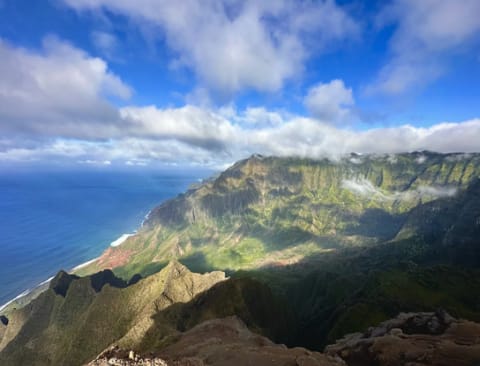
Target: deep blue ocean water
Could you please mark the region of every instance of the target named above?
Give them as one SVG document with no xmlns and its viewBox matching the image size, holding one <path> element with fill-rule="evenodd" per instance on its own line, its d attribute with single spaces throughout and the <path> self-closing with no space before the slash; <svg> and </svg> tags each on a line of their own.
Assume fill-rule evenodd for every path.
<svg viewBox="0 0 480 366">
<path fill-rule="evenodd" d="M 186 172 L 176 170 L 156 172 L 139 171 L 127 172 L 77 171 L 31 172 L 0 172 L 0 306 L 26 290 L 33 288 L 41 282 L 54 275 L 61 269 L 68 270 L 80 264 L 97 257 L 116 239 L 124 233 L 131 233 L 139 227 L 145 216 L 151 209 L 163 201 L 185 191 L 190 184 L 208 176 L 209 172 L 196 171 Z"/>
</svg>

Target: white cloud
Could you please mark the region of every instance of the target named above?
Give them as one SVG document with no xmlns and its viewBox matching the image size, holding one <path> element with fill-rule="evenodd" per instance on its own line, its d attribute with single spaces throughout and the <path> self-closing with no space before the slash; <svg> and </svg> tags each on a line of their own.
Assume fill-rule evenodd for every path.
<svg viewBox="0 0 480 366">
<path fill-rule="evenodd" d="M 472 157 L 472 154 L 468 153 L 460 153 L 462 154 L 457 154 L 449 156 L 447 159 L 449 161 L 455 162 L 459 162 L 463 161 Z"/>
<path fill-rule="evenodd" d="M 150 163 L 149 162 L 148 160 L 127 160 L 125 163 L 125 165 L 130 166 L 146 166 Z"/>
<path fill-rule="evenodd" d="M 55 38 L 44 39 L 43 48 L 39 53 L 11 46 L 0 39 L 0 133 L 7 135 L 61 136 L 66 137 L 103 138 L 115 135 L 116 123 L 119 119 L 118 111 L 106 100 L 110 96 L 127 99 L 131 94 L 131 90 L 115 75 L 109 71 L 105 62 L 98 58 L 89 57 L 85 52 Z"/>
<path fill-rule="evenodd" d="M 346 189 L 359 196 L 370 199 L 381 201 L 388 201 L 407 200 L 418 199 L 428 197 L 437 198 L 452 197 L 457 193 L 457 189 L 455 187 L 443 186 L 421 186 L 401 192 L 395 191 L 390 192 L 381 189 L 365 178 L 357 178 L 353 179 L 344 179 L 341 184 L 342 188 Z"/>
<path fill-rule="evenodd" d="M 430 196 L 437 197 L 450 197 L 454 196 L 457 192 L 457 189 L 454 187 L 442 187 L 424 186 L 420 186 L 417 190 L 420 195 Z"/>
<path fill-rule="evenodd" d="M 234 106 L 230 105 L 219 108 L 217 111 L 220 115 L 234 124 L 239 125 L 246 129 L 255 129 L 278 126 L 293 115 L 285 111 L 281 110 L 270 111 L 264 107 L 248 107 L 243 110 L 237 110 Z"/>
<path fill-rule="evenodd" d="M 424 155 L 421 155 L 419 156 L 414 160 L 419 164 L 423 164 L 428 158 Z"/>
<path fill-rule="evenodd" d="M 241 121 L 254 126 L 277 126 L 282 123 L 284 118 L 281 113 L 277 112 L 269 111 L 263 107 L 250 107 L 245 110 L 242 116 Z"/>
<path fill-rule="evenodd" d="M 93 31 L 91 34 L 91 38 L 93 43 L 98 50 L 106 57 L 110 59 L 115 57 L 117 51 L 118 45 L 118 41 L 116 37 L 112 34 L 107 32 L 101 31 Z"/>
<path fill-rule="evenodd" d="M 201 147 L 207 150 L 220 150 L 225 149 L 226 144 L 234 139 L 237 132 L 234 126 L 228 121 L 216 113 L 193 106 L 188 105 L 180 108 L 170 109 L 159 109 L 154 106 L 142 107 L 125 107 L 120 110 L 121 117 L 127 125 L 131 135 L 138 135 L 143 137 L 167 139 L 177 140 L 192 145 Z"/>
<path fill-rule="evenodd" d="M 461 47 L 469 47 L 469 42 L 479 36 L 480 26 L 478 19 L 480 12 L 480 1 L 476 0 L 395 0 L 392 4 L 388 5 L 378 18 L 381 25 L 396 24 L 396 29 L 391 41 L 391 58 L 380 71 L 376 81 L 366 89 L 370 92 L 378 92 L 390 94 L 398 94 L 433 81 L 446 71 L 448 62 L 447 51 L 457 50 Z"/>
<path fill-rule="evenodd" d="M 373 185 L 369 180 L 365 179 L 344 179 L 341 184 L 342 188 L 346 189 L 357 195 L 364 197 L 368 197 L 373 199 L 378 198 L 385 201 L 386 197 L 385 194 L 378 188 Z"/>
<path fill-rule="evenodd" d="M 98 160 L 92 160 L 89 159 L 85 160 L 79 160 L 78 162 L 79 164 L 96 165 L 111 165 L 111 161 L 107 160 L 102 160 L 104 161 Z"/>
<path fill-rule="evenodd" d="M 63 0 L 69 5 L 80 10 L 87 9 L 96 10 L 107 9 L 112 12 L 127 16 L 143 27 L 148 25 L 158 33 L 160 39 L 165 38 L 169 47 L 176 53 L 176 58 L 172 63 L 173 67 L 186 66 L 193 70 L 202 84 L 211 90 L 229 95 L 247 88 L 270 92 L 280 90 L 286 81 L 297 77 L 302 72 L 303 64 L 311 53 L 319 52 L 333 41 L 338 41 L 358 35 L 359 28 L 355 21 L 340 7 L 332 0 L 308 1 L 286 0 L 273 1 L 233 0 L 186 0 L 179 2 L 163 0 Z"/>
<path fill-rule="evenodd" d="M 346 88 L 343 81 L 337 79 L 331 81 L 328 83 L 321 83 L 310 88 L 304 99 L 304 104 L 313 116 L 327 123 L 337 124 L 341 124 L 349 121 L 352 115 L 350 109 L 354 104 L 354 100 L 352 90 L 351 88 Z"/>
</svg>

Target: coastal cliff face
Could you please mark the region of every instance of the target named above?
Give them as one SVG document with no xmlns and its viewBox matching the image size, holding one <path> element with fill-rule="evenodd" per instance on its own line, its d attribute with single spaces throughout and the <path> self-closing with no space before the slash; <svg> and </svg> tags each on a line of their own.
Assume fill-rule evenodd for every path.
<svg viewBox="0 0 480 366">
<path fill-rule="evenodd" d="M 449 342 L 461 342 L 468 338 L 462 362 L 476 360 L 478 339 L 474 337 L 480 317 L 480 155 L 419 153 L 385 156 L 362 156 L 353 154 L 339 161 L 252 157 L 237 163 L 215 178 L 204 182 L 153 209 L 143 227 L 123 244 L 106 251 L 98 261 L 72 274 L 60 272 L 51 283 L 49 289 L 28 305 L 12 312 L 0 324 L 0 365 L 81 365 L 102 354 L 93 364 L 102 364 L 115 357 L 126 365 L 146 359 L 178 365 L 228 364 L 243 365 L 245 359 L 269 365 L 269 357 L 296 365 L 400 365 L 405 358 L 419 365 L 443 364 L 429 352 L 436 349 L 453 361 L 461 348 L 448 346 Z M 435 333 L 410 333 L 410 324 L 419 320 L 444 325 Z M 414 322 L 408 314 L 379 326 L 386 332 L 375 332 L 370 328 L 403 312 L 416 313 Z M 461 322 L 434 312 L 441 307 Z M 329 344 L 325 356 L 312 350 L 320 351 Z M 338 342 L 345 334 L 361 332 Z M 305 348 L 287 348 L 273 343 Z M 139 357 L 130 360 L 130 351 Z"/>
<path fill-rule="evenodd" d="M 237 163 L 218 176 L 153 209 L 140 232 L 119 247 L 112 248 L 98 261 L 83 273 L 112 268 L 119 275 L 127 279 L 135 273 L 149 274 L 156 271 L 172 258 L 178 258 L 190 268 L 201 271 L 217 269 L 226 271 L 292 264 L 310 259 L 311 257 L 358 247 L 369 247 L 384 243 L 416 240 L 424 242 L 429 246 L 440 244 L 447 246 L 453 243 L 467 247 L 478 233 L 479 195 L 480 154 L 440 154 L 425 152 L 385 156 L 353 155 L 338 161 L 253 156 Z M 478 264 L 479 255 L 474 256 L 466 259 Z"/>
<path fill-rule="evenodd" d="M 338 161 L 285 158 L 263 157 L 257 155 L 237 163 L 214 179 L 154 209 L 145 224 L 148 228 L 159 224 L 163 226 L 192 224 L 198 222 L 207 223 L 212 219 L 223 220 L 230 216 L 240 216 L 253 210 L 262 219 L 273 221 L 281 219 L 276 211 L 286 209 L 299 213 L 298 219 L 309 220 L 302 213 L 302 209 L 311 208 L 317 215 L 327 208 L 320 205 L 338 205 L 346 208 L 353 213 L 369 208 L 377 208 L 393 213 L 403 213 L 422 202 L 426 202 L 443 197 L 454 196 L 458 189 L 466 188 L 480 173 L 480 156 L 474 155 L 452 154 L 448 155 L 425 152 L 387 156 L 353 155 Z M 328 232 L 329 228 L 315 225 L 320 217 L 311 217 L 312 224 L 316 226 L 317 234 Z"/>
</svg>

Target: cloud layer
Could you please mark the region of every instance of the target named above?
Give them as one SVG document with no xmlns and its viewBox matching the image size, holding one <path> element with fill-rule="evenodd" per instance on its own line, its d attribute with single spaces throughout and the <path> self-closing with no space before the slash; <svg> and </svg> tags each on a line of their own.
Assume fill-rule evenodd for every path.
<svg viewBox="0 0 480 366">
<path fill-rule="evenodd" d="M 254 153 L 270 155 L 320 158 L 327 157 L 335 159 L 350 152 L 369 153 L 393 153 L 428 149 L 441 152 L 477 152 L 480 139 L 480 119 L 456 123 L 441 123 L 428 128 L 420 128 L 407 125 L 390 128 L 380 128 L 363 131 L 339 128 L 319 120 L 256 108 L 243 110 L 209 110 L 187 105 L 180 108 L 160 109 L 154 106 L 142 107 L 129 106 L 119 110 L 118 128 L 109 127 L 116 130 L 116 136 L 104 141 L 71 138 L 70 133 L 65 136 L 41 140 L 37 139 L 12 142 L 7 138 L 0 139 L 0 161 L 52 161 L 65 159 L 78 162 L 97 162 L 102 165 L 106 160 L 114 164 L 143 165 L 151 163 L 199 165 L 221 167 Z M 78 125 L 79 132 L 89 127 Z"/>
</svg>

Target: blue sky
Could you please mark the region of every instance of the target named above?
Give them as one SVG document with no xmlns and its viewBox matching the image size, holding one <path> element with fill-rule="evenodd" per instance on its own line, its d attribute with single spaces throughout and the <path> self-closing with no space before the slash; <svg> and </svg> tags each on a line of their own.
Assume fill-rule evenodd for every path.
<svg viewBox="0 0 480 366">
<path fill-rule="evenodd" d="M 323 157 L 336 157 L 353 151 L 365 153 L 391 153 L 426 149 L 444 152 L 480 150 L 479 98 L 480 94 L 480 0 L 311 1 L 281 0 L 262 1 L 216 0 L 193 1 L 139 0 L 0 0 L 0 163 L 12 165 L 38 164 L 100 166 L 123 166 L 188 165 L 221 167 L 253 153 Z"/>
</svg>

